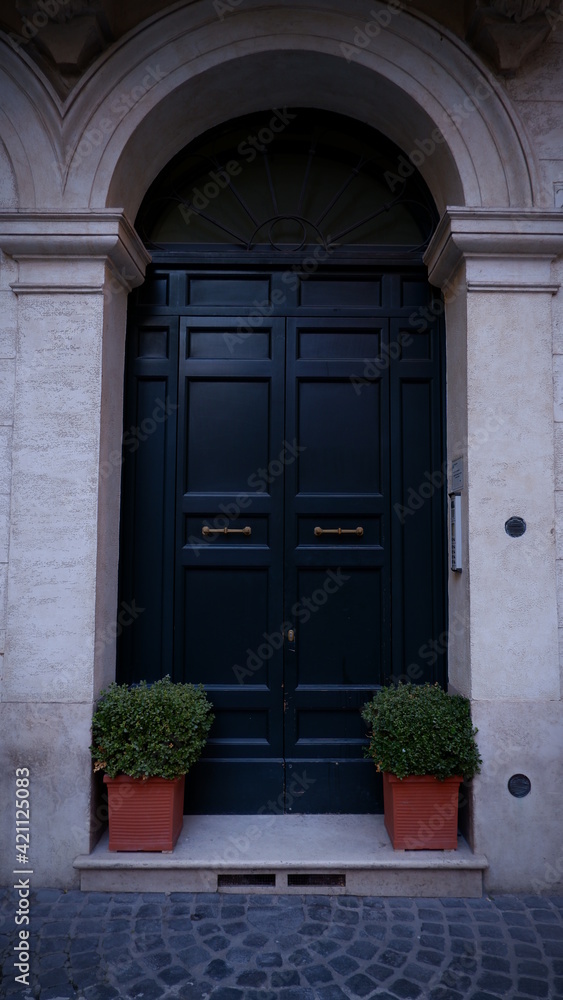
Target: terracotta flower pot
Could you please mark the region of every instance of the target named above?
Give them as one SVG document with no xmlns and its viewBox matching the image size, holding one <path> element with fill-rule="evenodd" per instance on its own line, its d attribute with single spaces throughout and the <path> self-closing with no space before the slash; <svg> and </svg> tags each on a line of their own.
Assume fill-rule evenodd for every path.
<svg viewBox="0 0 563 1000">
<path fill-rule="evenodd" d="M 104 781 L 108 790 L 109 834 L 109 851 L 172 851 L 182 829 L 185 775 L 173 780 L 153 777 L 143 779 L 120 775 L 115 778 L 104 775 Z"/>
<path fill-rule="evenodd" d="M 433 776 L 411 776 L 401 779 L 384 771 L 383 778 L 384 800 L 384 822 L 394 848 L 398 850 L 453 850 L 457 848 L 458 804 L 459 787 L 462 780 L 459 776 L 447 778 L 441 781 Z"/>
</svg>

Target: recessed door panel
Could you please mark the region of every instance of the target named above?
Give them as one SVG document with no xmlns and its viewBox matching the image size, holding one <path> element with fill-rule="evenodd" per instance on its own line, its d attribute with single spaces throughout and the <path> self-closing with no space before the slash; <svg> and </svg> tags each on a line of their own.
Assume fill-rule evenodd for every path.
<svg viewBox="0 0 563 1000">
<path fill-rule="evenodd" d="M 185 570 L 184 579 L 183 647 L 186 660 L 184 671 L 190 673 L 190 661 L 194 660 L 205 665 L 206 685 L 227 685 L 238 684 L 240 667 L 245 665 L 250 653 L 264 642 L 263 635 L 269 629 L 268 567 L 237 568 L 218 565 L 212 568 L 191 567 Z M 269 680 L 269 658 L 262 657 L 252 679 L 254 683 L 268 684 Z"/>
<path fill-rule="evenodd" d="M 383 567 L 358 569 L 336 564 L 332 566 L 313 568 L 299 568 L 297 572 L 297 600 L 293 617 L 296 623 L 295 680 L 296 690 L 320 684 L 344 687 L 361 686 L 369 691 L 379 680 L 385 661 L 387 631 L 384 610 L 384 580 Z"/>
<path fill-rule="evenodd" d="M 297 383 L 297 429 L 301 451 L 299 465 L 299 493 L 381 493 L 380 468 L 381 388 L 380 382 L 371 382 L 358 394 L 349 378 L 327 381 L 318 377 L 313 380 L 304 376 Z"/>
<path fill-rule="evenodd" d="M 186 388 L 187 405 L 186 412 L 186 486 L 189 493 L 231 492 L 239 493 L 248 488 L 248 482 L 254 471 L 269 464 L 269 382 L 238 378 L 221 380 L 189 379 Z"/>
</svg>

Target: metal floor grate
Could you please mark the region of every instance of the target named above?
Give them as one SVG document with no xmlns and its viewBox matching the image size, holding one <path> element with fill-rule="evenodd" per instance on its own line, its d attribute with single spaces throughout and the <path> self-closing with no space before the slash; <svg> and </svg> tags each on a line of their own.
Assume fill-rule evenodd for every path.
<svg viewBox="0 0 563 1000">
<path fill-rule="evenodd" d="M 219 874 L 217 884 L 218 888 L 225 887 L 238 886 L 242 887 L 246 886 L 251 887 L 275 887 L 276 882 L 276 878 L 275 874 Z"/>
<path fill-rule="evenodd" d="M 287 883 L 289 887 L 310 886 L 346 886 L 346 875 L 343 873 L 328 874 L 324 873 L 298 873 L 296 874 L 288 874 L 287 879 Z"/>
</svg>

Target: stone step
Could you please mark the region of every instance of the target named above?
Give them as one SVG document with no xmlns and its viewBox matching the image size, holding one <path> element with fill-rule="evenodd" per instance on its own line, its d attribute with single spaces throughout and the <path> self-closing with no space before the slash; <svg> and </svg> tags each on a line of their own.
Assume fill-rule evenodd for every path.
<svg viewBox="0 0 563 1000">
<path fill-rule="evenodd" d="M 77 857 L 74 863 L 80 874 L 80 888 L 85 891 L 130 892 L 233 892 L 272 894 L 333 894 L 377 896 L 446 897 L 450 896 L 481 897 L 483 890 L 483 874 L 488 866 L 486 858 L 474 855 L 462 836 L 458 836 L 458 849 L 454 851 L 393 851 L 381 815 L 292 815 L 230 816 L 185 816 L 183 829 L 173 852 L 109 852 L 107 832 L 90 854 Z"/>
</svg>

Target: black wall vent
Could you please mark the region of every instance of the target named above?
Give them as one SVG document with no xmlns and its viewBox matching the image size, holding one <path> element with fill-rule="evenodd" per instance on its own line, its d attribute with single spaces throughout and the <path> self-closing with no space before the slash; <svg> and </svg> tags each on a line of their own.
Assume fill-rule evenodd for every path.
<svg viewBox="0 0 563 1000">
<path fill-rule="evenodd" d="M 300 873 L 298 874 L 288 874 L 288 887 L 327 886 L 340 886 L 345 887 L 346 883 L 346 875 L 343 873 L 325 874 L 327 873 Z"/>
<path fill-rule="evenodd" d="M 218 874 L 218 888 L 234 886 L 261 887 L 275 887 L 276 882 L 276 878 L 275 874 Z"/>
<path fill-rule="evenodd" d="M 521 537 L 526 532 L 526 523 L 522 517 L 514 516 L 508 519 L 505 523 L 505 530 L 508 535 L 513 538 Z"/>
</svg>

